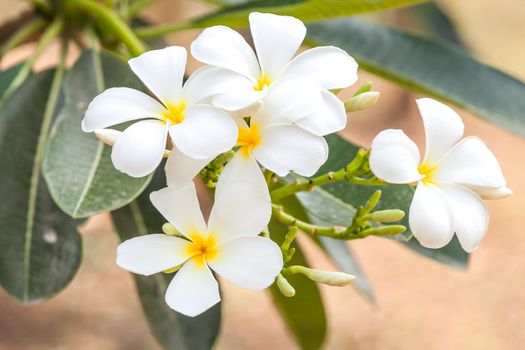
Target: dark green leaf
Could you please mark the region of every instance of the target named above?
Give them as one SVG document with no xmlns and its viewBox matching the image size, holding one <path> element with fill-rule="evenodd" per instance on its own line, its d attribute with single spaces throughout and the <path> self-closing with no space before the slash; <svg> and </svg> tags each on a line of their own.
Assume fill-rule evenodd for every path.
<svg viewBox="0 0 525 350">
<path fill-rule="evenodd" d="M 351 1 L 345 0 L 260 0 L 258 1 L 250 1 L 221 9 L 209 15 L 204 16 L 191 22 L 191 27 L 195 28 L 216 25 L 225 25 L 235 27 L 241 27 L 247 25 L 248 15 L 254 11 L 293 16 L 306 22 L 322 20 L 330 18 L 348 16 L 416 4 L 426 0 L 355 0 Z"/>
<path fill-rule="evenodd" d="M 206 350 L 211 348 L 218 334 L 221 318 L 220 303 L 197 317 L 188 317 L 171 310 L 166 304 L 164 300 L 166 289 L 171 279 L 170 275 L 161 273 L 153 276 L 144 276 L 134 275 L 137 289 L 144 312 L 148 320 L 152 332 L 159 343 L 166 349 Z M 149 199 L 149 193 L 165 186 L 164 170 L 162 165 L 157 171 L 153 179 L 145 192 L 127 206 L 112 212 L 112 217 L 121 240 L 125 240 L 139 235 L 162 232 L 161 228 L 166 221 L 153 206 Z"/>
<path fill-rule="evenodd" d="M 459 242 L 456 236 L 454 236 L 450 243 L 444 247 L 439 249 L 431 249 L 423 247 L 419 243 L 416 239 L 412 239 L 407 242 L 402 242 L 405 246 L 411 249 L 420 254 L 429 258 L 448 265 L 459 268 L 466 268 L 468 264 L 469 254 L 464 251 Z"/>
<path fill-rule="evenodd" d="M 316 45 L 333 45 L 343 48 L 357 60 L 362 68 L 419 92 L 448 101 L 473 112 L 510 131 L 525 137 L 525 83 L 478 61 L 462 50 L 444 41 L 421 35 L 412 34 L 360 20 L 338 20 L 308 25 L 309 42 Z"/>
<path fill-rule="evenodd" d="M 296 290 L 296 295 L 291 298 L 285 297 L 278 289 L 275 284 L 270 288 L 273 299 L 279 310 L 283 318 L 288 325 L 303 349 L 319 349 L 324 341 L 326 334 L 326 318 L 323 304 L 319 290 L 316 284 L 302 275 L 286 275 L 287 279 Z M 283 241 L 288 228 L 278 222 L 272 220 L 269 225 L 269 229 L 273 240 L 279 243 Z M 287 212 L 297 217 L 304 219 L 306 215 L 301 206 L 294 198 L 290 198 L 285 203 Z M 292 265 L 300 265 L 309 266 L 299 246 L 294 244 L 296 250 L 293 258 L 290 263 Z"/>
<path fill-rule="evenodd" d="M 147 185 L 151 177 L 133 178 L 115 169 L 111 161 L 111 148 L 99 141 L 93 133 L 84 133 L 80 126 L 89 102 L 105 88 L 120 86 L 140 88 L 140 84 L 127 65 L 117 58 L 107 54 L 101 54 L 96 51 L 85 51 L 68 74 L 64 87 L 66 103 L 53 125 L 43 164 L 43 172 L 53 198 L 61 209 L 74 218 L 81 218 L 116 209 L 125 205 L 138 196 Z"/>
<path fill-rule="evenodd" d="M 60 102 L 59 93 L 63 72 L 59 70 L 40 73 L 32 76 L 10 98 L 0 111 L 0 199 L 0 283 L 11 295 L 24 302 L 36 302 L 49 298 L 59 292 L 71 281 L 79 266 L 81 259 L 82 242 L 76 228 L 76 223 L 57 208 L 50 197 L 40 172 L 40 164 L 48 135 L 50 123 Z"/>
<path fill-rule="evenodd" d="M 23 63 L 12 67 L 4 71 L 0 72 L 0 95 L 1 97 L 4 93 L 9 87 L 15 78 L 22 67 Z"/>
</svg>

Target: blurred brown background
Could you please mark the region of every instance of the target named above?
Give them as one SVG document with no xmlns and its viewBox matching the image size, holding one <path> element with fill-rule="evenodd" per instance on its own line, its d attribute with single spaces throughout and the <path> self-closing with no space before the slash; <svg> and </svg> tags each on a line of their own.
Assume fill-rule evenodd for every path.
<svg viewBox="0 0 525 350">
<path fill-rule="evenodd" d="M 515 194 L 509 199 L 488 203 L 491 213 L 490 229 L 479 250 L 472 254 L 469 270 L 459 271 L 423 258 L 389 240 L 371 238 L 351 243 L 375 289 L 377 300 L 374 306 L 350 287 L 342 288 L 321 287 L 326 304 L 330 328 L 325 349 L 522 349 L 525 339 L 525 237 L 521 221 L 525 204 L 525 141 L 461 111 L 467 133 L 481 136 L 499 159 L 509 184 Z M 85 249 L 83 265 L 68 289 L 52 300 L 39 305 L 22 306 L 0 290 L 0 349 L 157 349 L 141 311 L 130 275 L 113 264 L 117 240 L 107 216 L 93 218 L 82 231 Z M 525 2 L 517 0 L 445 0 L 438 2 L 455 23 L 461 37 L 469 48 L 481 59 L 520 78 L 525 80 Z M 246 291 L 224 282 L 223 303 L 224 320 L 215 349 L 293 349 L 297 347 L 271 303 L 267 293 Z M 422 142 L 422 126 L 415 107 L 414 95 L 365 72 L 360 72 L 360 82 L 374 81 L 374 88 L 383 94 L 377 105 L 369 111 L 352 115 L 345 136 L 366 146 L 377 132 L 386 127 L 402 128 L 412 137 Z M 158 3 L 146 11 L 147 17 L 157 22 L 169 21 L 206 11 L 209 7 L 198 1 L 166 1 Z M 22 1 L 0 0 L 0 18 L 15 16 L 24 6 Z M 334 268 L 313 246 L 307 250 L 318 268 L 330 269 Z M 11 54 L 1 65 L 9 65 L 27 55 L 31 44 Z M 188 45 L 198 32 L 169 37 L 173 44 Z M 40 63 L 42 68 L 55 58 L 52 52 Z"/>
</svg>

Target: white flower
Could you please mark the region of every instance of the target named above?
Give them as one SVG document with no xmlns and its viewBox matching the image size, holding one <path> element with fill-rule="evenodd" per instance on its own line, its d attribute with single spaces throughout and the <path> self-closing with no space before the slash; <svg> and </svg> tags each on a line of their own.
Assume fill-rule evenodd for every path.
<svg viewBox="0 0 525 350">
<path fill-rule="evenodd" d="M 226 183 L 219 181 L 216 191 L 214 204 L 207 226 L 204 220 L 199 205 L 194 184 L 190 182 L 180 189 L 165 188 L 150 195 L 151 201 L 161 213 L 185 238 L 170 236 L 163 234 L 152 234 L 133 238 L 120 244 L 117 250 L 117 264 L 127 270 L 138 274 L 149 275 L 180 267 L 170 284 L 165 295 L 166 304 L 176 311 L 189 316 L 195 316 L 203 312 L 220 301 L 218 284 L 210 269 L 227 280 L 242 287 L 254 290 L 261 290 L 272 284 L 283 266 L 281 250 L 272 240 L 258 236 L 262 230 L 269 222 L 271 214 L 271 202 L 266 192 L 246 182 Z"/>
<path fill-rule="evenodd" d="M 493 154 L 478 137 L 467 137 L 462 139 L 464 127 L 462 120 L 453 110 L 441 103 L 429 98 L 416 100 L 423 121 L 426 138 L 426 152 L 421 162 L 417 146 L 400 130 L 385 130 L 378 134 L 371 144 L 370 167 L 377 177 L 391 183 L 399 184 L 418 183 L 410 208 L 409 225 L 414 235 L 423 246 L 430 248 L 439 248 L 445 246 L 452 238 L 455 232 L 464 251 L 470 252 L 476 249 L 488 229 L 489 215 L 482 199 L 502 198 L 513 193 L 505 187 L 506 183 L 498 162 Z"/>
<path fill-rule="evenodd" d="M 310 131 L 319 134 L 327 134 L 343 129 L 346 124 L 346 113 L 339 105 L 343 103 L 328 90 L 348 87 L 357 81 L 357 62 L 341 49 L 329 46 L 310 49 L 293 58 L 300 46 L 306 34 L 306 28 L 302 22 L 294 17 L 254 12 L 249 17 L 251 32 L 257 55 L 240 34 L 225 26 L 216 26 L 205 29 L 191 45 L 191 53 L 198 60 L 215 67 L 208 72 L 221 77 L 222 85 L 216 92 L 223 91 L 213 96 L 213 104 L 231 111 L 242 110 L 254 104 L 264 96 L 268 87 L 283 77 L 295 76 L 309 79 L 317 84 L 317 88 L 321 89 L 325 112 L 315 125 L 308 125 Z"/>
<path fill-rule="evenodd" d="M 325 139 L 321 136 L 311 132 L 307 126 L 315 124 L 325 112 L 320 91 L 314 88 L 311 81 L 295 77 L 289 77 L 281 79 L 270 86 L 266 95 L 262 100 L 261 107 L 250 116 L 248 124 L 244 118 L 237 118 L 238 131 L 237 150 L 233 160 L 227 164 L 219 179 L 229 178 L 223 181 L 235 182 L 240 180 L 252 183 L 267 190 L 267 186 L 257 162 L 266 168 L 280 176 L 285 176 L 291 171 L 304 176 L 312 176 L 324 163 L 328 156 L 328 147 Z M 206 160 L 196 160 L 186 157 L 182 153 L 171 153 L 166 166 L 168 186 L 175 188 L 182 186 L 193 178 L 206 164 Z"/>
<path fill-rule="evenodd" d="M 108 89 L 93 99 L 86 112 L 82 125 L 83 131 L 90 132 L 133 120 L 144 119 L 133 124 L 117 137 L 112 150 L 112 160 L 116 169 L 135 177 L 142 177 L 152 172 L 161 161 L 169 134 L 174 147 L 188 157 L 199 159 L 204 159 L 228 150 L 235 144 L 237 129 L 233 120 L 227 113 L 215 107 L 200 103 L 205 97 L 214 92 L 215 86 L 210 85 L 206 78 L 206 67 L 193 74 L 183 86 L 183 79 L 187 54 L 184 48 L 175 46 L 147 52 L 129 61 L 130 68 L 158 98 L 160 102 L 141 92 L 130 88 L 121 87 Z"/>
</svg>

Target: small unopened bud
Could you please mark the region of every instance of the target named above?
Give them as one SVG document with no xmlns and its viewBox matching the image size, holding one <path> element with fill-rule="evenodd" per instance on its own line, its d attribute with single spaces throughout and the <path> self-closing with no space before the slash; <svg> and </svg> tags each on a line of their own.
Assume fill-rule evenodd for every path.
<svg viewBox="0 0 525 350">
<path fill-rule="evenodd" d="M 295 290 L 291 284 L 289 283 L 287 279 L 280 274 L 279 274 L 276 279 L 276 284 L 278 288 L 283 295 L 287 297 L 293 297 L 295 294 Z"/>
<path fill-rule="evenodd" d="M 170 223 L 166 223 L 162 225 L 162 230 L 165 234 L 173 236 L 182 236 L 182 234 Z"/>
<path fill-rule="evenodd" d="M 403 219 L 405 215 L 404 211 L 397 209 L 392 209 L 388 210 L 381 210 L 373 212 L 362 217 L 362 220 L 377 222 L 395 222 L 399 221 Z"/>
<path fill-rule="evenodd" d="M 296 265 L 297 266 L 290 266 L 286 272 L 293 273 L 300 273 L 304 275 L 313 281 L 320 283 L 326 284 L 332 286 L 345 286 L 355 280 L 355 276 L 343 272 L 331 271 L 322 271 Z"/>
<path fill-rule="evenodd" d="M 381 93 L 374 91 L 369 92 L 365 92 L 355 96 L 345 101 L 344 104 L 346 112 L 352 112 L 361 111 L 371 107 L 376 103 Z"/>
<path fill-rule="evenodd" d="M 98 139 L 107 145 L 112 146 L 113 146 L 116 141 L 122 132 L 117 130 L 111 129 L 100 129 L 95 131 L 95 134 Z"/>
<path fill-rule="evenodd" d="M 381 226 L 377 227 L 369 228 L 361 232 L 362 235 L 367 236 L 369 235 L 388 236 L 400 234 L 406 231 L 406 227 L 402 225 L 390 225 L 386 226 Z"/>
</svg>

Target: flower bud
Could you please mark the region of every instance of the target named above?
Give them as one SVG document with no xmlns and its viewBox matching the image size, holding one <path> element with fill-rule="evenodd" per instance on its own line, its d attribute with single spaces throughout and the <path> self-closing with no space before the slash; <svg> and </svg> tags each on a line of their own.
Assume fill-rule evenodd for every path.
<svg viewBox="0 0 525 350">
<path fill-rule="evenodd" d="M 395 222 L 399 221 L 404 218 L 405 214 L 404 211 L 397 209 L 391 209 L 389 210 L 381 210 L 373 212 L 362 217 L 363 220 L 371 221 L 376 222 Z"/>
<path fill-rule="evenodd" d="M 162 231 L 166 234 L 172 236 L 177 236 L 181 237 L 183 235 L 170 223 L 164 223 L 162 227 Z"/>
<path fill-rule="evenodd" d="M 291 284 L 289 283 L 287 279 L 280 274 L 279 274 L 276 279 L 276 284 L 278 288 L 283 295 L 287 297 L 293 297 L 295 294 L 295 290 Z"/>
<path fill-rule="evenodd" d="M 296 266 L 291 266 L 285 269 L 289 273 L 300 273 L 304 275 L 313 281 L 320 283 L 326 284 L 332 286 L 345 286 L 355 280 L 355 276 L 346 273 L 334 271 L 322 271 L 309 268 L 304 266 L 294 265 Z"/>
<path fill-rule="evenodd" d="M 355 96 L 345 101 L 344 104 L 346 112 L 352 112 L 364 110 L 373 106 L 377 101 L 381 93 L 374 91 L 369 92 L 365 92 Z"/>
<path fill-rule="evenodd" d="M 307 269 L 309 270 L 305 275 L 313 281 L 320 283 L 326 284 L 332 286 L 338 286 L 342 287 L 347 285 L 355 280 L 355 276 L 346 273 L 334 271 L 322 271 L 311 269 Z"/>
<path fill-rule="evenodd" d="M 97 130 L 94 132 L 97 138 L 101 141 L 106 144 L 106 145 L 113 146 L 116 141 L 122 132 L 117 130 L 111 129 L 99 129 L 101 130 Z"/>
</svg>

